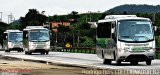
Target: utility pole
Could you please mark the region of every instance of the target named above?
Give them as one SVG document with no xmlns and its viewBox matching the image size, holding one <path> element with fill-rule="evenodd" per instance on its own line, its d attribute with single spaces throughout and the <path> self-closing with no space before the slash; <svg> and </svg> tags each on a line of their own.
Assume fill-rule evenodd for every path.
<svg viewBox="0 0 160 75">
<path fill-rule="evenodd" d="M 86 24 L 87 22 L 87 18 L 88 20 L 87 14 L 89 13 L 86 13 Z"/>
<path fill-rule="evenodd" d="M 4 12 L 0 12 L 1 16 L 0 22 L 1 21 L 2 23 L 2 13 Z"/>
<path fill-rule="evenodd" d="M 153 22 L 155 25 L 155 13 L 153 13 Z"/>
<path fill-rule="evenodd" d="M 14 18 L 12 14 L 12 12 L 9 16 L 8 14 L 8 24 L 12 22 L 13 22 L 13 18 Z"/>
<path fill-rule="evenodd" d="M 91 11 L 88 11 L 90 15 L 90 23 L 91 21 Z"/>
</svg>

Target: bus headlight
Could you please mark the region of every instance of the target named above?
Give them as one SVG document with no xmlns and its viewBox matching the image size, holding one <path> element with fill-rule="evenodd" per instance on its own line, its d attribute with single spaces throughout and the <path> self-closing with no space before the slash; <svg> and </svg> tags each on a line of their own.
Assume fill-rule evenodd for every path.
<svg viewBox="0 0 160 75">
<path fill-rule="evenodd" d="M 13 48 L 13 45 L 11 44 L 7 47 L 12 48 Z"/>
<path fill-rule="evenodd" d="M 48 45 L 44 48 L 46 49 L 50 49 L 50 45 Z"/>
<path fill-rule="evenodd" d="M 23 48 L 23 45 L 20 45 L 20 48 Z"/>
<path fill-rule="evenodd" d="M 31 44 L 30 46 L 29 44 L 29 49 L 33 49 L 35 46 Z"/>
<path fill-rule="evenodd" d="M 13 48 L 13 44 L 12 43 L 8 43 L 8 47 L 11 48 Z"/>
</svg>

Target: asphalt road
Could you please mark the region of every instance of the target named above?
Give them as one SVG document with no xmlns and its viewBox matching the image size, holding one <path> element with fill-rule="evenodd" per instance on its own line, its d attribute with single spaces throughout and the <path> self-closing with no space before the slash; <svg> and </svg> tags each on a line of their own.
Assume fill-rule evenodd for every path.
<svg viewBox="0 0 160 75">
<path fill-rule="evenodd" d="M 22 53 L 20 52 L 15 52 L 17 51 L 13 52 L 15 51 L 8 52 L 0 51 L 0 55 L 12 57 L 17 58 L 23 59 L 34 60 L 46 61 L 50 63 L 52 63 L 66 65 L 78 66 L 85 67 L 97 68 L 106 69 L 160 69 L 160 60 L 154 59 L 156 60 L 153 60 L 151 65 L 146 65 L 146 63 L 145 62 L 141 62 L 137 65 L 130 65 L 130 63 L 126 62 L 122 62 L 122 65 L 121 66 L 117 66 L 113 60 L 111 65 L 106 65 L 102 64 L 102 59 L 101 59 L 95 54 L 88 54 L 76 53 L 72 53 L 56 52 L 50 52 L 49 55 L 42 55 L 38 53 L 36 53 L 32 55 L 25 55 L 23 51 Z"/>
</svg>

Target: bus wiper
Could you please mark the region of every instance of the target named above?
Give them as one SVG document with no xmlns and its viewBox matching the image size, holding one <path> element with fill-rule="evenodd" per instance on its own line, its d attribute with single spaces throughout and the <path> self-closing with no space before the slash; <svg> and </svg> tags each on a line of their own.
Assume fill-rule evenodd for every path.
<svg viewBox="0 0 160 75">
<path fill-rule="evenodd" d="M 50 40 L 37 40 L 41 42 L 46 42 Z"/>
<path fill-rule="evenodd" d="M 136 40 L 131 36 L 121 36 L 119 37 L 129 38 L 133 40 Z"/>
<path fill-rule="evenodd" d="M 39 40 L 30 40 L 31 42 L 35 42 Z"/>
<path fill-rule="evenodd" d="M 148 40 L 150 40 L 148 37 L 144 36 L 136 36 L 139 37 L 143 37 Z"/>
</svg>

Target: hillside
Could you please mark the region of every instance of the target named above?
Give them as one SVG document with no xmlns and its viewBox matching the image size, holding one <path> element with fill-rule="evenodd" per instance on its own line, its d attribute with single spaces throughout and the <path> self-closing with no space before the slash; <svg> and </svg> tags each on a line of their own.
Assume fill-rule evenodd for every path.
<svg viewBox="0 0 160 75">
<path fill-rule="evenodd" d="M 105 12 L 105 13 L 116 14 L 123 14 L 125 11 L 127 14 L 131 14 L 142 13 L 159 13 L 160 11 L 160 5 L 155 6 L 151 5 L 136 5 L 132 4 L 132 5 L 127 4 L 125 5 L 121 5 L 113 8 L 106 11 Z"/>
</svg>

